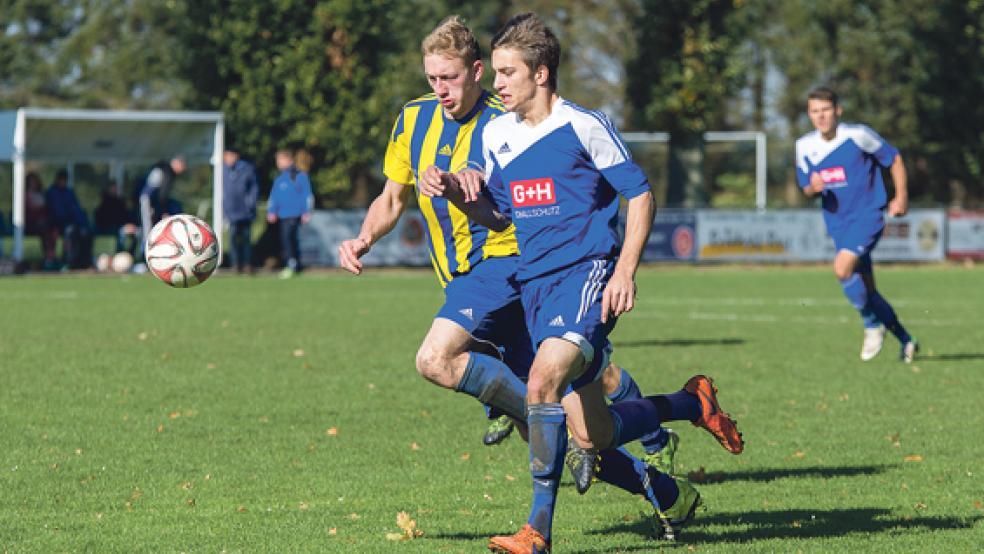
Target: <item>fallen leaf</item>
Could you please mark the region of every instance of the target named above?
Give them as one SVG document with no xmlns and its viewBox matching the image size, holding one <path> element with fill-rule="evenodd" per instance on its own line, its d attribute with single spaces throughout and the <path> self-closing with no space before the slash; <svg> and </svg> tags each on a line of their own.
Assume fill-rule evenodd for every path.
<svg viewBox="0 0 984 554">
<path fill-rule="evenodd" d="M 493 499 L 489 494 L 485 493 L 484 492 L 483 497 L 484 499 L 488 501 L 492 501 Z"/>
<path fill-rule="evenodd" d="M 328 534 L 330 536 L 336 536 L 337 534 L 337 528 L 333 527 L 331 527 L 330 529 L 329 527 Z"/>
<path fill-rule="evenodd" d="M 979 500 L 975 500 L 973 506 L 974 504 L 974 508 L 979 509 L 984 509 L 984 503 L 981 503 L 983 502 Z"/>
<path fill-rule="evenodd" d="M 309 505 L 305 502 L 300 502 L 298 506 L 298 509 L 303 511 L 309 509 Z"/>
<path fill-rule="evenodd" d="M 466 452 L 460 456 L 460 458 L 462 461 L 466 461 L 470 459 L 470 453 Z"/>
<path fill-rule="evenodd" d="M 410 447 L 412 451 L 417 451 L 421 450 L 421 446 L 417 443 L 416 442 L 412 442 Z"/>
<path fill-rule="evenodd" d="M 259 417 L 258 420 L 261 423 L 269 423 L 270 420 L 269 417 L 264 415 Z"/>
<path fill-rule="evenodd" d="M 515 481 L 517 478 L 514 476 L 507 474 L 506 473 L 505 478 L 508 481 Z"/>
<path fill-rule="evenodd" d="M 217 368 L 217 364 L 210 362 L 206 364 L 206 369 L 215 369 Z"/>
<path fill-rule="evenodd" d="M 74 455 L 80 456 L 83 454 L 83 450 L 80 448 L 76 448 L 74 452 L 76 454 Z"/>
<path fill-rule="evenodd" d="M 404 540 L 405 536 L 401 533 L 387 533 L 386 535 L 386 539 L 392 541 L 397 541 Z"/>
<path fill-rule="evenodd" d="M 839 396 L 839 400 L 841 401 L 845 401 L 849 400 L 849 394 L 847 393 L 843 393 Z"/>
<path fill-rule="evenodd" d="M 194 507 L 196 504 L 196 502 L 194 498 L 190 498 L 186 500 L 186 504 L 190 507 Z"/>
<path fill-rule="evenodd" d="M 351 520 L 359 520 L 360 518 L 360 516 L 356 513 L 351 513 L 346 517 Z"/>
<path fill-rule="evenodd" d="M 247 512 L 247 508 L 244 506 L 239 506 L 236 508 L 236 512 L 240 513 L 244 513 Z"/>
<path fill-rule="evenodd" d="M 376 385 L 372 383 L 369 383 L 367 386 L 368 389 L 373 390 L 376 388 Z"/>
<path fill-rule="evenodd" d="M 404 511 L 402 511 L 397 514 L 396 519 L 397 526 L 402 530 L 402 534 L 397 534 L 389 533 L 386 535 L 388 540 L 411 540 L 418 537 L 423 536 L 423 532 L 418 529 L 416 521 L 412 519 L 408 513 Z"/>
<path fill-rule="evenodd" d="M 924 458 L 920 455 L 908 455 L 904 457 L 904 461 L 907 462 L 922 462 Z"/>
<path fill-rule="evenodd" d="M 168 414 L 168 418 L 173 420 L 178 418 L 182 416 L 180 411 L 175 411 Z"/>
<path fill-rule="evenodd" d="M 914 506 L 915 509 L 925 509 L 928 507 L 925 503 L 921 502 L 917 502 Z"/>
<path fill-rule="evenodd" d="M 191 490 L 194 486 L 192 482 L 185 482 L 180 485 L 180 487 L 184 490 Z"/>
<path fill-rule="evenodd" d="M 304 357 L 305 353 L 303 349 L 295 349 L 293 352 L 293 356 L 297 358 L 299 358 Z"/>
<path fill-rule="evenodd" d="M 221 327 L 225 328 L 229 326 L 229 322 L 228 320 L 224 320 L 220 322 Z"/>
<path fill-rule="evenodd" d="M 795 528 L 799 528 L 803 526 L 799 520 L 794 520 L 791 525 Z"/>
<path fill-rule="evenodd" d="M 148 333 L 146 332 L 140 332 L 137 336 L 138 340 L 145 341 L 148 337 Z"/>
<path fill-rule="evenodd" d="M 339 432 L 337 428 L 335 427 L 331 427 L 326 430 L 325 434 L 329 436 L 337 436 Z"/>
<path fill-rule="evenodd" d="M 796 451 L 792 456 L 796 458 L 801 459 L 805 457 L 805 453 L 801 451 Z"/>
<path fill-rule="evenodd" d="M 164 426 L 163 424 L 159 424 L 156 429 L 157 434 L 158 433 L 162 433 L 164 430 Z"/>
</svg>

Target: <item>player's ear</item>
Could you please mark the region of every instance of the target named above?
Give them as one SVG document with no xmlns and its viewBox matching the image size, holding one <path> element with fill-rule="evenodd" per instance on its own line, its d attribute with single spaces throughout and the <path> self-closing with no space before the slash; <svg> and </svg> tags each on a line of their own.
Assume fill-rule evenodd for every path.
<svg viewBox="0 0 984 554">
<path fill-rule="evenodd" d="M 484 63 L 480 60 L 475 60 L 472 65 L 472 71 L 474 74 L 474 78 L 475 82 L 480 82 L 481 78 L 484 73 Z"/>
<path fill-rule="evenodd" d="M 835 114 L 838 119 L 840 119 L 842 115 L 843 111 L 843 107 L 839 105 L 837 105 L 835 109 Z"/>
<path fill-rule="evenodd" d="M 550 71 L 545 65 L 540 65 L 536 70 L 534 74 L 534 79 L 537 85 L 542 86 L 548 85 Z"/>
</svg>

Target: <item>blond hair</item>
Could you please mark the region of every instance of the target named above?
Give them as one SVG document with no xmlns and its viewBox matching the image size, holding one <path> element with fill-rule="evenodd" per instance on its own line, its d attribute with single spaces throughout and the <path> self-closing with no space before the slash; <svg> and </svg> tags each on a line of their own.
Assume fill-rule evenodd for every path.
<svg viewBox="0 0 984 554">
<path fill-rule="evenodd" d="M 421 49 L 424 56 L 438 54 L 463 60 L 467 67 L 481 58 L 481 51 L 477 40 L 472 32 L 465 24 L 462 18 L 456 15 L 451 15 L 440 22 L 423 40 L 421 44 Z"/>
<path fill-rule="evenodd" d="M 548 70 L 548 86 L 555 91 L 557 87 L 557 71 L 560 60 L 561 49 L 559 41 L 551 29 L 544 24 L 535 13 L 527 12 L 512 17 L 496 34 L 493 38 L 491 44 L 491 49 L 505 48 L 514 49 L 519 53 L 530 70 L 534 72 L 541 66 L 545 66 Z"/>
</svg>

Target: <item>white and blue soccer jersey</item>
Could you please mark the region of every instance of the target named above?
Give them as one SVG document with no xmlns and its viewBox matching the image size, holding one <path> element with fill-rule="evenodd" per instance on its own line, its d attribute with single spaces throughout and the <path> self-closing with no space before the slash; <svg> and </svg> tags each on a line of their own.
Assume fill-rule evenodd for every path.
<svg viewBox="0 0 984 554">
<path fill-rule="evenodd" d="M 890 167 L 898 154 L 897 150 L 869 127 L 858 124 L 840 123 L 832 140 L 824 140 L 819 131 L 812 131 L 796 141 L 796 165 L 799 185 L 803 188 L 809 185 L 811 173 L 817 172 L 826 185 L 821 198 L 825 221 L 829 233 L 834 236 L 843 230 L 856 225 L 876 226 L 880 229 L 883 224 L 882 211 L 886 204 L 886 192 L 879 167 Z"/>
<path fill-rule="evenodd" d="M 645 174 L 633 161 L 624 143 L 607 116 L 558 98 L 547 118 L 534 127 L 523 124 L 515 114 L 505 114 L 488 123 L 483 132 L 487 185 L 499 210 L 513 220 L 522 260 L 516 277 L 522 281 L 545 275 L 586 260 L 611 259 L 618 255 L 620 242 L 617 229 L 618 195 L 632 198 L 651 190 Z"/>
</svg>

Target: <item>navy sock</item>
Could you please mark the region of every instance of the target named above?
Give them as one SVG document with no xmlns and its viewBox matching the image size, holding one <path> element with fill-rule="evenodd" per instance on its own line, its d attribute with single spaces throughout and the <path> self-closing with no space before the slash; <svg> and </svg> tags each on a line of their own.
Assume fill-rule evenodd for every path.
<svg viewBox="0 0 984 554">
<path fill-rule="evenodd" d="M 606 395 L 608 399 L 611 403 L 617 403 L 626 400 L 637 400 L 643 398 L 640 389 L 626 369 L 620 368 L 621 373 L 618 387 L 610 394 Z M 669 435 L 664 428 L 660 427 L 655 432 L 645 434 L 639 439 L 644 448 L 647 453 L 652 453 L 660 451 L 665 446 L 669 439 Z"/>
<path fill-rule="evenodd" d="M 869 303 L 870 308 L 885 325 L 888 330 L 904 344 L 910 341 L 911 337 L 907 331 L 898 320 L 896 313 L 890 304 L 875 290 L 870 296 Z"/>
<path fill-rule="evenodd" d="M 644 435 L 655 431 L 659 426 L 661 421 L 656 405 L 647 398 L 636 400 L 628 400 L 609 405 L 608 409 L 613 419 L 613 431 L 612 442 L 609 446 L 614 448 L 637 439 Z"/>
<path fill-rule="evenodd" d="M 559 483 L 563 468 L 563 459 L 566 452 L 567 436 L 564 411 L 560 403 L 530 404 L 528 411 L 530 465 L 533 487 L 533 500 L 528 523 L 550 541 L 553 515 Z"/>
<path fill-rule="evenodd" d="M 665 395 L 657 395 L 646 397 L 650 402 L 652 402 L 658 411 L 658 415 L 661 421 L 687 420 L 692 422 L 698 420 L 701 416 L 701 405 L 697 396 L 682 389 L 677 392 Z"/>
<path fill-rule="evenodd" d="M 488 404 L 519 421 L 526 420 L 526 385 L 516 377 L 506 364 L 496 358 L 481 353 L 471 352 L 466 369 L 456 388 L 457 391 L 465 393 L 477 398 L 484 404 Z"/>
<path fill-rule="evenodd" d="M 870 308 L 871 302 L 869 297 L 869 303 L 860 312 L 860 313 L 864 328 L 874 328 L 878 327 L 882 324 L 875 312 Z"/>
<path fill-rule="evenodd" d="M 663 510 L 668 509 L 677 499 L 679 491 L 675 481 L 669 476 L 661 473 L 630 454 L 622 447 L 615 449 L 606 449 L 599 452 L 599 468 L 597 474 L 599 480 L 616 486 L 631 493 L 643 495 L 658 509 Z"/>
</svg>

